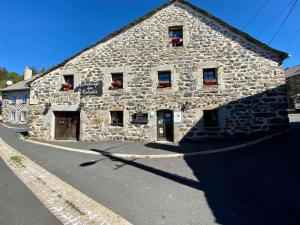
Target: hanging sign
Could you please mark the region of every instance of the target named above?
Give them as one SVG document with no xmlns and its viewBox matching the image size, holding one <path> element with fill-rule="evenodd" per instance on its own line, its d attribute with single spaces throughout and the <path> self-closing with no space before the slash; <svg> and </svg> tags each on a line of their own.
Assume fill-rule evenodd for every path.
<svg viewBox="0 0 300 225">
<path fill-rule="evenodd" d="M 81 84 L 77 87 L 77 91 L 78 91 L 84 96 L 93 95 L 98 96 L 102 96 L 102 81 L 97 81 L 99 82 L 85 82 Z"/>
</svg>

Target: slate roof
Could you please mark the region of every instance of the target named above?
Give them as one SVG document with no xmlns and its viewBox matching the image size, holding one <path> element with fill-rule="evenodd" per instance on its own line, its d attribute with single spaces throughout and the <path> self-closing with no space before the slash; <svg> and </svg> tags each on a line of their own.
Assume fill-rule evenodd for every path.
<svg viewBox="0 0 300 225">
<path fill-rule="evenodd" d="M 298 75 L 300 75 L 300 65 L 298 65 L 287 69 L 286 71 L 285 69 L 285 73 L 286 77 L 292 77 Z"/>
<path fill-rule="evenodd" d="M 23 80 L 11 85 L 6 87 L 2 89 L 0 89 L 1 92 L 10 91 L 15 91 L 26 90 L 30 90 L 30 86 L 29 88 L 28 83 L 38 78 L 41 75 L 36 75 L 31 78 L 32 79 L 27 80 Z"/>
<path fill-rule="evenodd" d="M 39 77 L 41 77 L 51 72 L 60 67 L 61 67 L 84 52 L 92 48 L 113 38 L 129 29 L 142 22 L 149 18 L 157 12 L 171 5 L 176 2 L 179 2 L 191 8 L 205 16 L 213 20 L 221 25 L 245 38 L 247 40 L 261 47 L 262 48 L 275 53 L 279 55 L 283 60 L 289 57 L 287 53 L 275 49 L 269 46 L 258 40 L 246 33 L 230 25 L 224 21 L 218 18 L 204 10 L 192 4 L 185 0 L 169 0 L 165 3 L 141 17 L 140 17 L 129 24 L 116 31 L 112 33 L 95 43 L 91 45 L 72 56 L 68 58 L 61 63 L 56 65 L 48 70 Z M 29 82 L 29 84 L 35 80 L 39 78 L 36 78 Z"/>
</svg>

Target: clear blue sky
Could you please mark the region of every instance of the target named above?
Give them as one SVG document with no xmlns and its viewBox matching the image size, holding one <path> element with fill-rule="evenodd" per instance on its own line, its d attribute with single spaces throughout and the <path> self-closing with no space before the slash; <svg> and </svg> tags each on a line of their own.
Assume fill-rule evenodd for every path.
<svg viewBox="0 0 300 225">
<path fill-rule="evenodd" d="M 110 1 L 99 0 L 0 0 L 0 7 L 1 11 L 0 18 L 0 66 L 4 66 L 9 70 L 15 71 L 22 74 L 24 66 L 49 67 L 55 65 L 112 32 L 127 24 L 138 17 L 155 8 L 168 0 L 108 0 Z M 234 26 L 245 31 L 263 42 L 268 43 L 276 31 L 284 17 L 288 13 L 288 9 L 278 18 L 274 20 L 274 17 L 290 3 L 290 0 L 270 0 L 264 9 L 253 21 L 249 26 L 245 26 L 253 15 L 259 10 L 266 0 L 190 0 L 190 2 L 206 10 Z M 300 64 L 300 2 L 298 2 L 293 12 L 277 38 L 272 42 L 271 46 L 284 51 L 293 56 L 285 61 L 284 66 L 291 66 Z M 273 21 L 270 27 L 263 32 L 258 34 L 261 29 L 271 22 L 269 21 Z"/>
</svg>

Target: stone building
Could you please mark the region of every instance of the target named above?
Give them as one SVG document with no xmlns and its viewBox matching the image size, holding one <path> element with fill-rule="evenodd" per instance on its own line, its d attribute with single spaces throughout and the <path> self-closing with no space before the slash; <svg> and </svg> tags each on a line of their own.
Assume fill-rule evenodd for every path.
<svg viewBox="0 0 300 225">
<path fill-rule="evenodd" d="M 30 134 L 33 138 L 46 140 L 65 139 L 77 139 L 91 141 L 115 140 L 134 141 L 167 141 L 200 140 L 204 138 L 231 137 L 278 130 L 287 126 L 285 76 L 281 64 L 288 55 L 264 44 L 199 8 L 183 0 L 172 0 L 131 23 L 47 71 L 41 77 L 30 82 L 31 88 L 36 94 L 37 101 L 31 104 L 29 116 Z"/>
<path fill-rule="evenodd" d="M 29 86 L 27 86 L 27 83 L 31 81 L 33 79 L 32 76 L 32 71 L 30 68 L 26 67 L 24 73 L 24 80 L 23 80 L 19 82 L 8 86 L 0 90 L 0 91 L 2 95 L 2 120 L 4 123 L 19 124 L 27 124 L 28 110 L 29 108 L 30 90 Z"/>
<path fill-rule="evenodd" d="M 296 66 L 289 68 L 285 71 L 287 87 L 288 104 L 288 108 L 293 109 L 295 108 L 295 102 L 296 100 L 299 104 L 300 103 L 299 98 L 300 100 L 300 65 Z"/>
</svg>

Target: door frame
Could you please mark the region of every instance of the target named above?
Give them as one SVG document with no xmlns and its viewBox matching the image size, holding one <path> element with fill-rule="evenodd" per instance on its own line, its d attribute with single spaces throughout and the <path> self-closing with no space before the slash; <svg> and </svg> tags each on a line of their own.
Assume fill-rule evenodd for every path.
<svg viewBox="0 0 300 225">
<path fill-rule="evenodd" d="M 161 141 L 165 141 L 174 142 L 175 139 L 174 134 L 174 111 L 169 109 L 160 109 L 162 110 L 157 110 L 156 113 L 156 141 L 160 142 Z M 159 112 L 170 113 L 171 113 L 171 123 L 170 128 L 171 126 L 171 133 L 169 138 L 168 135 L 164 135 L 167 137 L 164 139 L 159 139 L 159 134 L 158 136 L 159 128 L 159 123 L 158 125 L 159 115 L 158 117 Z"/>
<path fill-rule="evenodd" d="M 53 128 L 54 134 L 54 140 L 58 140 L 56 141 L 63 140 L 74 140 L 79 141 L 80 137 L 80 111 L 55 111 L 53 112 L 54 118 L 54 130 Z M 70 114 L 76 115 L 77 122 L 76 129 L 76 137 L 74 138 L 61 138 L 57 137 L 56 131 L 57 127 L 56 125 L 57 121 L 57 114 L 60 114 L 58 113 L 65 114 L 71 113 Z"/>
</svg>

